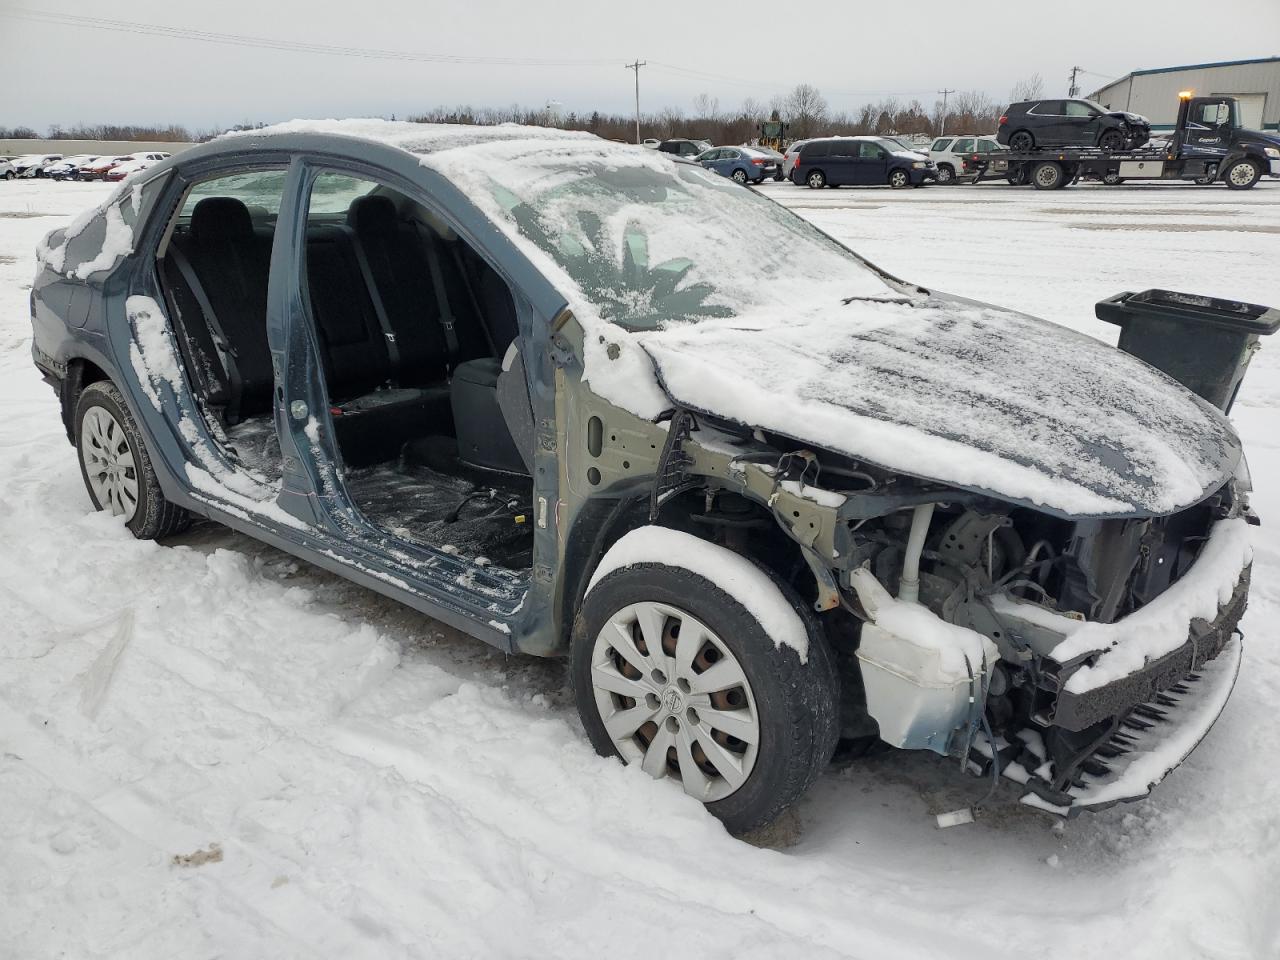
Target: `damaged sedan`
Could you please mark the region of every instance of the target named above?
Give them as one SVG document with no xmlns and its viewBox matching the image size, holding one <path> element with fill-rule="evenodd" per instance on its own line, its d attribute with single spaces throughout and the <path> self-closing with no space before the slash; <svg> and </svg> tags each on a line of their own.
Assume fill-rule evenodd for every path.
<svg viewBox="0 0 1280 960">
<path fill-rule="evenodd" d="M 510 653 L 567 657 L 581 719 L 596 750 L 676 783 L 738 833 L 767 824 L 805 792 L 843 741 L 933 752 L 956 760 L 958 774 L 1015 780 L 1025 802 L 1063 816 L 1144 796 L 1195 747 L 1222 710 L 1237 674 L 1250 567 L 1248 472 L 1226 412 L 1255 341 L 1280 323 L 1275 311 L 1159 292 L 1117 298 L 1098 309 L 1124 325 L 1120 350 L 1027 315 L 930 291 L 888 275 L 796 215 L 697 166 L 582 134 L 536 128 L 332 121 L 290 124 L 223 137 L 137 174 L 104 204 L 44 238 L 31 299 L 34 360 L 56 391 L 91 501 L 144 539 L 173 536 L 199 517 L 222 523 L 353 580 Z M 1207 331 L 1190 364 L 1167 355 L 1169 323 Z"/>
</svg>

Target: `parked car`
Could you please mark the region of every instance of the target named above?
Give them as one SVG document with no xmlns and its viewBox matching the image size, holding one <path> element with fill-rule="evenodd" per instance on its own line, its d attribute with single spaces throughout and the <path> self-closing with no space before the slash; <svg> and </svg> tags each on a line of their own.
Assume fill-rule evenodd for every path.
<svg viewBox="0 0 1280 960">
<path fill-rule="evenodd" d="M 16 172 L 10 158 L 0 159 L 0 177 L 7 180 L 16 178 Z"/>
<path fill-rule="evenodd" d="M 660 152 L 673 154 L 682 157 L 692 159 L 712 148 L 711 144 L 705 141 L 682 139 L 671 139 L 660 142 L 657 148 Z"/>
<path fill-rule="evenodd" d="M 767 146 L 757 145 L 753 149 L 767 156 L 774 162 L 775 166 L 773 177 L 774 181 L 780 181 L 784 179 L 782 169 L 785 158 L 784 154 Z"/>
<path fill-rule="evenodd" d="M 1120 111 L 1110 111 L 1093 101 L 1078 99 L 1048 99 L 1013 103 L 1000 118 L 997 136 L 998 143 L 1020 154 L 1036 149 L 1073 146 L 1096 147 L 1111 151 L 1131 149 L 1144 145 L 1150 138 L 1150 122 L 1141 115 Z"/>
<path fill-rule="evenodd" d="M 116 156 L 102 156 L 81 166 L 79 172 L 79 179 L 95 180 L 105 178 L 106 173 L 115 166 L 121 163 L 129 162 L 133 159 L 133 155 L 118 155 Z"/>
<path fill-rule="evenodd" d="M 163 152 L 134 153 L 130 158 L 111 166 L 103 175 L 103 179 L 112 182 L 120 181 L 171 156 L 171 154 Z"/>
<path fill-rule="evenodd" d="M 814 189 L 847 185 L 889 185 L 893 187 L 920 186 L 936 176 L 936 168 L 924 155 L 903 149 L 896 142 L 873 136 L 827 138 L 811 141 L 802 148 L 791 174 L 791 182 L 805 184 Z"/>
<path fill-rule="evenodd" d="M 12 161 L 15 175 L 20 178 L 34 178 L 43 177 L 45 166 L 62 159 L 62 154 L 30 154 L 19 157 Z"/>
<path fill-rule="evenodd" d="M 975 154 L 985 154 L 1002 151 L 1002 147 L 994 136 L 980 136 L 967 135 L 940 137 L 934 140 L 927 155 L 937 168 L 936 180 L 940 184 L 952 183 L 958 178 L 979 176 L 979 171 L 971 169 L 970 158 Z M 992 165 L 984 165 L 983 172 L 993 176 L 1003 176 L 1005 171 Z"/>
<path fill-rule="evenodd" d="M 1065 815 L 1143 796 L 1192 750 L 1223 709 L 1241 659 L 1235 631 L 1247 594 L 1250 554 L 1246 473 L 1237 436 L 1223 413 L 1132 355 L 1027 314 L 930 291 L 890 276 L 779 204 L 695 166 L 577 133 L 510 125 L 478 128 L 359 120 L 294 123 L 221 138 L 154 165 L 92 212 L 42 240 L 31 294 L 34 362 L 55 390 L 92 507 L 116 515 L 137 538 L 166 538 L 200 516 L 228 525 L 513 653 L 568 657 L 577 707 L 595 749 L 680 785 L 737 833 L 764 825 L 802 795 L 827 764 L 839 736 L 957 757 L 955 771 L 1007 771 L 1034 805 Z"/>
<path fill-rule="evenodd" d="M 81 154 L 72 156 L 49 164 L 44 168 L 44 175 L 52 179 L 60 180 L 65 179 L 79 179 L 81 167 L 98 159 L 98 155 Z"/>
<path fill-rule="evenodd" d="M 764 151 L 757 148 L 743 147 L 715 147 L 700 154 L 695 158 L 702 166 L 734 181 L 740 184 L 760 183 L 767 177 L 775 177 L 780 169 L 772 151 Z"/>
<path fill-rule="evenodd" d="M 810 140 L 798 140 L 788 145 L 784 153 L 784 158 L 782 166 L 782 172 L 784 179 L 790 180 L 792 172 L 798 159 L 800 151 Z"/>
</svg>

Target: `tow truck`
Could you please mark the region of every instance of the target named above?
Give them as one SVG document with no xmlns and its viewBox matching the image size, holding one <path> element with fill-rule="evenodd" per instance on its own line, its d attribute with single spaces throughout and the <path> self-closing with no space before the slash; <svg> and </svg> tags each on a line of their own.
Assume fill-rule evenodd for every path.
<svg viewBox="0 0 1280 960">
<path fill-rule="evenodd" d="M 1265 175 L 1280 177 L 1280 146 L 1274 138 L 1240 127 L 1238 102 L 1230 96 L 1194 96 L 1192 91 L 1181 91 L 1177 122 L 1171 135 L 1138 148 L 1119 151 L 1090 147 L 1036 149 L 1025 152 L 1001 151 L 968 157 L 967 167 L 978 172 L 977 182 L 990 166 L 998 172 L 1003 164 L 1005 178 L 1013 185 L 1031 184 L 1038 189 L 1058 189 L 1082 179 L 1098 180 L 1111 186 L 1129 180 L 1190 180 L 1202 185 L 1222 181 L 1231 189 L 1250 189 Z"/>
</svg>

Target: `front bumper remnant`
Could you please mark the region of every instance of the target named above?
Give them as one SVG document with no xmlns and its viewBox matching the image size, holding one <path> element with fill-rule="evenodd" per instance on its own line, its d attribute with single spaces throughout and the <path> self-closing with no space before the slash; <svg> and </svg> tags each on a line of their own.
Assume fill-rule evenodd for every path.
<svg viewBox="0 0 1280 960">
<path fill-rule="evenodd" d="M 1145 797 L 1198 746 L 1225 708 L 1238 674 L 1242 653 L 1241 636 L 1234 632 L 1215 658 L 1203 663 L 1180 682 L 1160 692 L 1151 701 L 1136 706 L 1079 770 L 1064 791 L 1051 791 L 1043 778 L 1044 767 L 1028 769 L 1027 757 L 1037 757 L 1043 765 L 1049 762 L 1039 735 L 1027 730 L 1020 735 L 1020 760 L 1001 765 L 1003 775 L 1029 789 L 1020 802 L 1069 819 L 1086 810 L 1096 810 Z M 975 744 L 976 760 L 990 762 L 991 746 L 984 738 Z M 1002 756 L 1010 745 L 998 741 Z"/>
</svg>

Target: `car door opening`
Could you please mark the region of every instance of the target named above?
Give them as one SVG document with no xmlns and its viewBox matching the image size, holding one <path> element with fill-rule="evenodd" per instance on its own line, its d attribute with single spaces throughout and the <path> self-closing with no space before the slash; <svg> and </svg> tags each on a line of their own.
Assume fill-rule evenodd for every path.
<svg viewBox="0 0 1280 960">
<path fill-rule="evenodd" d="M 528 408 L 528 392 L 518 354 L 516 305 L 508 285 L 472 247 L 430 210 L 386 186 L 337 172 L 321 172 L 313 184 L 306 229 L 306 298 L 324 377 L 330 417 L 348 496 L 369 522 L 397 538 L 486 558 L 516 570 L 532 566 L 531 482 L 528 464 L 532 456 L 532 431 L 516 430 L 523 442 L 518 446 L 504 409 Z M 516 400 L 500 404 L 500 394 Z"/>
</svg>

